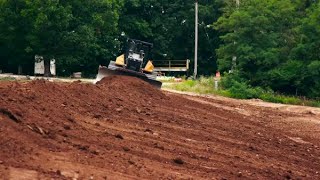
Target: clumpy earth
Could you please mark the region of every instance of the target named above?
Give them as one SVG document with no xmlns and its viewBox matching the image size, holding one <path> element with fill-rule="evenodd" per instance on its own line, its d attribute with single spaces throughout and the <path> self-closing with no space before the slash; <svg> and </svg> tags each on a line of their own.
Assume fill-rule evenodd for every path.
<svg viewBox="0 0 320 180">
<path fill-rule="evenodd" d="M 257 106 L 240 101 L 226 101 L 212 97 L 205 97 L 185 95 L 159 90 L 136 78 L 119 76 L 106 77 L 96 85 L 79 81 L 71 83 L 57 83 L 41 80 L 26 82 L 0 82 L 0 179 L 189 179 L 320 179 L 320 116 L 313 111 L 293 112 L 278 108 Z"/>
</svg>

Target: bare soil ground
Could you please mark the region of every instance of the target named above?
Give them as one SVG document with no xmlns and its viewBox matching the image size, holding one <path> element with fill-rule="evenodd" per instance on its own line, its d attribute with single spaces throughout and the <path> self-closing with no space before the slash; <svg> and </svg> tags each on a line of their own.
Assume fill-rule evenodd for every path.
<svg viewBox="0 0 320 180">
<path fill-rule="evenodd" d="M 78 82 L 68 83 L 56 83 L 40 80 L 29 82 L 0 82 L 0 179 L 242 179 L 320 179 L 320 116 L 319 109 L 296 106 L 270 105 L 257 101 L 241 101 L 218 97 L 189 95 L 157 90 L 138 79 L 125 77 L 108 77 L 97 85 Z"/>
</svg>

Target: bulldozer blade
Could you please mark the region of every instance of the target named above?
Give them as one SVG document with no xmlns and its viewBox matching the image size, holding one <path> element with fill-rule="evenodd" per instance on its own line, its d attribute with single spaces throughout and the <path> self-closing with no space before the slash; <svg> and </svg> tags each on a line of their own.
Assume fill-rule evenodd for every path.
<svg viewBox="0 0 320 180">
<path fill-rule="evenodd" d="M 130 70 L 125 69 L 120 67 L 118 68 L 108 69 L 110 68 L 104 67 L 99 67 L 99 70 L 96 78 L 94 82 L 95 84 L 100 81 L 105 77 L 117 75 L 126 76 L 136 77 L 152 85 L 157 88 L 161 89 L 162 83 L 162 82 L 155 80 L 155 78 L 150 75 L 149 78 L 147 74 L 137 72 Z"/>
</svg>

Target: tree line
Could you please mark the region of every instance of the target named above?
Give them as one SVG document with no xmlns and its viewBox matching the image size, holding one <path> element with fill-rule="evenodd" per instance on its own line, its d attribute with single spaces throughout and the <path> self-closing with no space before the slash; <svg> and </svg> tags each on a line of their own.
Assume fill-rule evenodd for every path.
<svg viewBox="0 0 320 180">
<path fill-rule="evenodd" d="M 253 86 L 257 86 L 265 88 L 270 88 L 274 91 L 288 94 L 318 98 L 320 97 L 320 4 L 318 0 L 245 0 L 236 8 L 234 3 L 226 7 L 223 14 L 215 24 L 215 28 L 224 35 L 220 36 L 222 42 L 217 50 L 219 69 L 223 71 L 234 68 L 234 78 L 238 78 L 238 81 L 245 82 Z"/>
<path fill-rule="evenodd" d="M 123 44 L 127 38 L 140 39 L 154 44 L 153 59 L 159 60 L 182 59 L 192 59 L 194 51 L 194 0 L 161 1 L 153 0 L 93 0 L 89 1 L 69 0 L 0 0 L 0 59 L 0 69 L 17 72 L 17 65 L 24 67 L 26 73 L 32 74 L 35 54 L 42 55 L 48 64 L 50 58 L 56 58 L 58 75 L 67 75 L 75 71 L 83 71 L 87 75 L 96 73 L 99 64 L 105 65 L 122 53 Z M 199 67 L 201 72 L 208 75 L 216 71 L 216 65 L 215 48 L 218 44 L 218 35 L 215 29 L 208 27 L 219 18 L 220 1 L 206 0 L 200 4 L 201 11 L 200 37 L 201 44 L 199 50 L 200 56 L 203 60 Z"/>
<path fill-rule="evenodd" d="M 89 1 L 69 0 L 0 0 L 0 69 L 9 72 L 16 72 L 18 65 L 22 66 L 25 74 L 33 74 L 34 55 L 42 55 L 45 60 L 56 58 L 58 76 L 66 76 L 75 71 L 81 71 L 88 75 L 94 75 L 99 64 L 107 64 L 122 52 L 123 43 L 126 38 L 134 38 L 154 43 L 153 58 L 158 60 L 175 59 L 193 59 L 194 53 L 194 0 L 178 0 L 174 1 L 164 0 L 93 0 Z M 320 5 L 318 0 L 240 0 L 238 6 L 235 0 L 199 0 L 199 73 L 203 75 L 213 75 L 217 70 L 228 73 L 232 72 L 233 79 L 254 86 L 258 86 L 279 92 L 316 98 L 320 96 Z"/>
</svg>

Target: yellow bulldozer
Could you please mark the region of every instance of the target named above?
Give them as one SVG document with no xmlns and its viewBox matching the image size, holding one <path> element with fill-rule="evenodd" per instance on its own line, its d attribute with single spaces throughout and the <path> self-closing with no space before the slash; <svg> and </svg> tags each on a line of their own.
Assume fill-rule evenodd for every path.
<svg viewBox="0 0 320 180">
<path fill-rule="evenodd" d="M 108 67 L 100 66 L 98 72 L 95 82 L 99 81 L 105 77 L 113 75 L 131 76 L 139 78 L 145 81 L 158 88 L 161 88 L 162 84 L 161 82 L 156 80 L 157 72 L 154 72 L 154 66 L 151 60 L 151 52 L 154 44 L 134 39 L 128 39 L 126 43 L 125 50 L 124 54 L 121 55 L 116 58 L 116 61 L 110 61 Z"/>
</svg>

